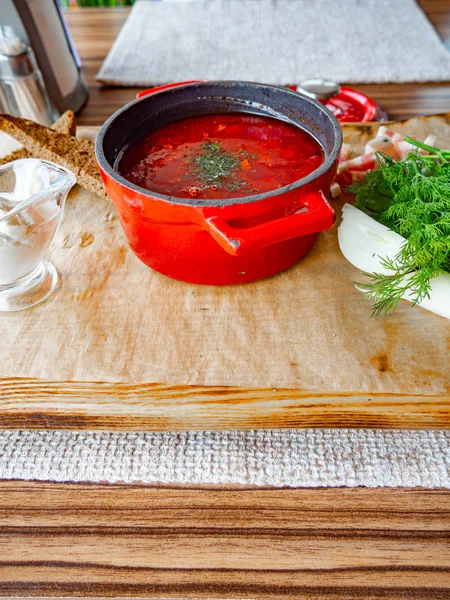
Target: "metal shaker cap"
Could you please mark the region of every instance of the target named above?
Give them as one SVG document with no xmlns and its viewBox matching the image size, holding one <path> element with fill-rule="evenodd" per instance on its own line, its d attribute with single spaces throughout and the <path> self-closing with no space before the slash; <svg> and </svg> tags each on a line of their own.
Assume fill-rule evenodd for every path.
<svg viewBox="0 0 450 600">
<path fill-rule="evenodd" d="M 0 79 L 14 79 L 28 76 L 34 72 L 35 68 L 31 51 L 29 47 L 18 37 L 10 27 L 2 27 L 0 30 Z"/>
<path fill-rule="evenodd" d="M 6 54 L 0 54 L 0 79 L 14 79 L 28 76 L 35 71 L 30 51 L 26 49 L 19 54 L 14 56 L 4 55 Z"/>
</svg>

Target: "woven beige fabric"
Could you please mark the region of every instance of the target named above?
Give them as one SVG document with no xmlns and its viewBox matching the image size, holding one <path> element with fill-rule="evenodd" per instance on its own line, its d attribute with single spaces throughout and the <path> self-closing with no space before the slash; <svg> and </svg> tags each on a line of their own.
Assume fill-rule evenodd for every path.
<svg viewBox="0 0 450 600">
<path fill-rule="evenodd" d="M 358 83 L 450 81 L 450 54 L 438 37 L 434 29 L 414 0 L 209 0 L 158 2 L 140 0 L 135 6 L 98 74 L 98 79 L 109 84 L 130 85 L 151 85 L 157 83 L 195 79 L 232 79 L 258 81 L 275 84 L 298 83 L 308 78 L 321 77 L 343 82 Z"/>
<path fill-rule="evenodd" d="M 341 486 L 450 488 L 450 432 L 438 431 L 313 430 L 253 431 L 164 433 L 119 433 L 52 431 L 0 431 L 0 479 L 11 479 L 90 482 L 136 482 L 245 484 L 298 487 L 334 487 Z"/>
</svg>

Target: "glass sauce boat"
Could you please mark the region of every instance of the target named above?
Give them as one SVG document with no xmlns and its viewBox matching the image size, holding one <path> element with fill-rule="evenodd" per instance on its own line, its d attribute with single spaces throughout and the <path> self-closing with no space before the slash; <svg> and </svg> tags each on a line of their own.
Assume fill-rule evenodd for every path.
<svg viewBox="0 0 450 600">
<path fill-rule="evenodd" d="M 61 222 L 65 201 L 70 190 L 76 182 L 75 175 L 66 169 L 46 161 L 31 158 L 14 161 L 0 168 L 0 311 L 16 311 L 31 307 L 45 300 L 56 288 L 58 277 L 55 267 L 44 258 Z"/>
</svg>

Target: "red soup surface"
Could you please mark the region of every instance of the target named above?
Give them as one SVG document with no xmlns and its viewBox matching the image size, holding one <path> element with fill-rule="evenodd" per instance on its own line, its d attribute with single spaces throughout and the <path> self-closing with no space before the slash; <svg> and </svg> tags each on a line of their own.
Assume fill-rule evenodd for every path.
<svg viewBox="0 0 450 600">
<path fill-rule="evenodd" d="M 182 198 L 211 199 L 234 198 L 270 191 L 287 185 L 309 174 L 319 167 L 324 159 L 320 145 L 312 136 L 296 126 L 273 118 L 240 114 L 219 114 L 188 118 L 165 126 L 141 136 L 124 150 L 118 162 L 117 170 L 127 180 L 141 187 L 166 195 Z"/>
</svg>

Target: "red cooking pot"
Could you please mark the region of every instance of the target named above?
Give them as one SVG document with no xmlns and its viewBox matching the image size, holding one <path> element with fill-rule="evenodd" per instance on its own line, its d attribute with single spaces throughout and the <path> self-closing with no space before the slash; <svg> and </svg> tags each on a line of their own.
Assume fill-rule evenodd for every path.
<svg viewBox="0 0 450 600">
<path fill-rule="evenodd" d="M 338 121 L 322 104 L 288 89 L 248 82 L 217 82 L 210 81 L 170 85 L 140 93 L 141 97 L 122 108 L 105 122 L 96 139 L 96 156 L 107 191 L 115 206 L 130 247 L 138 258 L 153 269 L 178 280 L 202 284 L 224 285 L 254 281 L 274 274 L 296 263 L 310 250 L 319 232 L 330 228 L 335 220 L 335 214 L 327 199 L 331 182 L 336 170 L 342 135 Z M 289 185 L 269 192 L 234 199 L 206 200 L 171 197 L 141 188 L 124 179 L 114 167 L 124 147 L 144 133 L 186 117 L 231 112 L 241 112 L 278 118 L 303 128 L 320 143 L 325 157 L 323 164 L 311 174 Z"/>
</svg>

